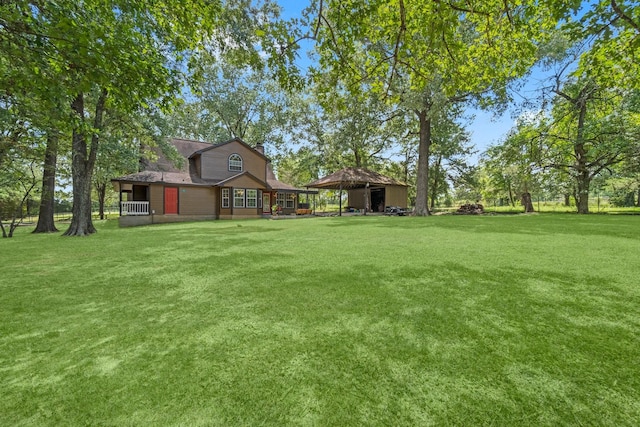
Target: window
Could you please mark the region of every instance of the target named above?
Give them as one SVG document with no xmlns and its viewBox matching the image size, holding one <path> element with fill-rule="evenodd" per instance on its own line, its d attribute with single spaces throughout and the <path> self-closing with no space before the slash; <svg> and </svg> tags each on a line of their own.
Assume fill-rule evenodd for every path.
<svg viewBox="0 0 640 427">
<path fill-rule="evenodd" d="M 229 167 L 229 171 L 242 171 L 243 169 L 243 162 L 242 157 L 238 154 L 233 153 L 229 157 L 229 161 L 228 159 Z"/>
<path fill-rule="evenodd" d="M 262 208 L 263 206 L 263 193 L 260 189 L 258 192 L 258 208 Z"/>
<path fill-rule="evenodd" d="M 277 195 L 276 201 L 277 205 L 283 208 L 285 205 L 284 200 L 285 202 L 285 193 L 281 192 L 278 192 Z"/>
<path fill-rule="evenodd" d="M 222 191 L 222 208 L 229 208 L 230 206 L 230 195 L 229 188 L 223 188 Z"/>
<path fill-rule="evenodd" d="M 295 206 L 295 201 L 296 195 L 293 193 L 289 193 L 287 194 L 286 203 L 286 208 L 294 208 Z"/>
<path fill-rule="evenodd" d="M 249 208 L 256 208 L 257 206 L 257 190 L 253 189 L 247 189 L 246 192 L 246 207 Z"/>
<path fill-rule="evenodd" d="M 245 206 L 245 190 L 243 189 L 234 189 L 234 208 L 244 208 Z"/>
</svg>

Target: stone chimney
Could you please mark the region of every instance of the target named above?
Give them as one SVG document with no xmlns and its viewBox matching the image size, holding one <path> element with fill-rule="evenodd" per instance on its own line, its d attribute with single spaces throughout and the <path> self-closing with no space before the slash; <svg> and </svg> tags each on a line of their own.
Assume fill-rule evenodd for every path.
<svg viewBox="0 0 640 427">
<path fill-rule="evenodd" d="M 264 145 L 260 143 L 257 143 L 255 146 L 255 150 L 264 155 Z"/>
</svg>

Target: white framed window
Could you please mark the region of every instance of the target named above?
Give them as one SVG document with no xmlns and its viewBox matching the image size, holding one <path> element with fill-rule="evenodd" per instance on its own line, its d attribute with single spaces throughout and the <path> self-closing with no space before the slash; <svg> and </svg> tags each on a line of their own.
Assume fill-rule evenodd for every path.
<svg viewBox="0 0 640 427">
<path fill-rule="evenodd" d="M 255 189 L 247 189 L 246 192 L 246 207 L 249 208 L 256 208 L 257 206 L 257 190 Z"/>
<path fill-rule="evenodd" d="M 244 208 L 245 206 L 245 189 L 234 189 L 234 208 Z"/>
<path fill-rule="evenodd" d="M 242 158 L 239 154 L 235 153 L 230 155 L 228 161 L 229 171 L 242 171 L 243 169 L 243 162 Z"/>
<path fill-rule="evenodd" d="M 263 206 L 263 192 L 260 190 L 258 190 L 258 208 L 262 208 Z"/>
<path fill-rule="evenodd" d="M 282 209 L 285 205 L 285 193 L 281 192 L 278 192 L 277 195 L 276 201 L 277 205 L 281 207 Z"/>
<path fill-rule="evenodd" d="M 295 206 L 295 200 L 296 196 L 295 193 L 288 193 L 286 199 L 286 208 L 294 208 Z"/>
<path fill-rule="evenodd" d="M 223 188 L 222 191 L 222 208 L 229 208 L 230 206 L 230 193 L 229 188 Z"/>
</svg>

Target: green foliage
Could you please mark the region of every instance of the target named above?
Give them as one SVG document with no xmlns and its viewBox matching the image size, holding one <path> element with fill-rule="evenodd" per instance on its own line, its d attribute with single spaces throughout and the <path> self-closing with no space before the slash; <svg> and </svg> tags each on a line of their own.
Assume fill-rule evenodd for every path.
<svg viewBox="0 0 640 427">
<path fill-rule="evenodd" d="M 431 135 L 434 119 L 447 113 L 452 105 L 474 99 L 484 108 L 506 101 L 508 83 L 525 74 L 538 58 L 538 46 L 547 40 L 557 24 L 559 15 L 542 2 L 505 2 L 501 0 L 467 2 L 463 5 L 430 1 L 394 2 L 378 0 L 368 2 L 352 1 L 327 1 L 321 10 L 317 10 L 318 45 L 320 68 L 316 78 L 326 87 L 332 88 L 338 85 L 355 94 L 369 92 L 413 115 L 419 129 L 419 144 L 417 170 L 416 211 L 420 216 L 428 214 L 427 205 Z"/>
<path fill-rule="evenodd" d="M 251 144 L 259 143 L 282 147 L 289 113 L 289 98 L 286 92 L 279 86 L 278 82 L 270 77 L 267 70 L 258 69 L 226 63 L 217 64 L 209 60 L 200 64 L 201 80 L 193 86 L 193 99 L 173 111 L 168 118 L 176 136 L 217 143 L 234 138 L 240 138 Z"/>
<path fill-rule="evenodd" d="M 580 25 L 569 27 L 576 30 L 578 35 L 589 40 L 591 47 L 581 58 L 580 69 L 583 73 L 588 73 L 596 77 L 598 84 L 608 87 L 620 86 L 640 89 L 640 66 L 637 60 L 637 53 L 640 49 L 640 12 L 636 0 L 601 0 L 591 3 L 591 7 L 583 16 L 580 21 Z"/>
<path fill-rule="evenodd" d="M 234 0 L 230 1 L 164 0 L 150 3 L 130 0 L 120 0 L 109 2 L 77 2 L 66 0 L 51 2 L 18 1 L 0 3 L 0 93 L 14 102 L 31 99 L 39 117 L 53 110 L 61 129 L 51 126 L 44 128 L 72 132 L 72 170 L 75 208 L 73 221 L 66 234 L 77 235 L 89 234 L 95 230 L 90 221 L 90 184 L 103 130 L 102 118 L 106 110 L 123 116 L 135 114 L 151 106 L 170 107 L 184 87 L 186 74 L 197 81 L 197 64 L 207 48 L 219 53 L 226 49 L 230 58 L 233 51 L 243 51 L 236 58 L 244 63 L 259 63 L 259 38 L 245 24 L 251 20 L 266 25 L 272 16 L 264 13 L 270 7 L 276 15 L 277 9 L 271 1 L 261 2 L 261 8 L 253 8 L 254 1 Z M 274 65 L 285 66 L 291 55 L 282 55 Z"/>
</svg>

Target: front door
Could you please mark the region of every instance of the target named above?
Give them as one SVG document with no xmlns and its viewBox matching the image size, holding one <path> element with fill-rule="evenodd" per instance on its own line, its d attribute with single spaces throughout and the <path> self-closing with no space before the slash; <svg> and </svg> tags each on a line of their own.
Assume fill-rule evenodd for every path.
<svg viewBox="0 0 640 427">
<path fill-rule="evenodd" d="M 178 214 L 178 188 L 174 187 L 165 187 L 164 195 L 165 209 L 165 214 Z"/>
<path fill-rule="evenodd" d="M 270 207 L 271 198 L 270 193 L 263 193 L 263 204 L 262 202 L 263 208 L 263 213 L 267 213 L 267 214 L 271 212 L 271 205 Z"/>
</svg>

